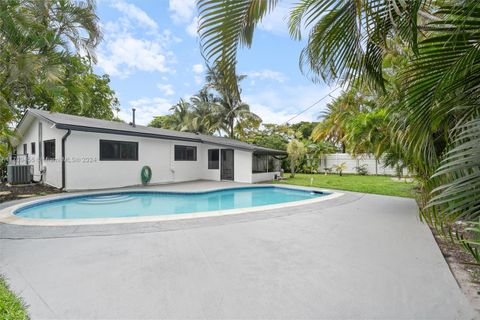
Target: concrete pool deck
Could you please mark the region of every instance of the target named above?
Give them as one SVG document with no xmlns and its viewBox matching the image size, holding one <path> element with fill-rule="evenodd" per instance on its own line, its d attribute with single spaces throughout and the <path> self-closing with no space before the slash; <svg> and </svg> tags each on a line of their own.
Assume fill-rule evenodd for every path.
<svg viewBox="0 0 480 320">
<path fill-rule="evenodd" d="M 26 300 L 32 319 L 114 318 L 119 319 L 174 318 L 282 318 L 349 319 L 353 318 L 402 319 L 474 319 L 476 315 L 454 279 L 428 227 L 419 221 L 416 205 L 412 199 L 345 192 L 344 196 L 326 201 L 281 209 L 261 210 L 242 214 L 184 220 L 102 225 L 68 226 L 29 226 L 0 224 L 0 271 L 7 279 L 13 290 Z M 158 187 L 167 189 L 196 190 L 238 184 L 195 182 Z"/>
</svg>

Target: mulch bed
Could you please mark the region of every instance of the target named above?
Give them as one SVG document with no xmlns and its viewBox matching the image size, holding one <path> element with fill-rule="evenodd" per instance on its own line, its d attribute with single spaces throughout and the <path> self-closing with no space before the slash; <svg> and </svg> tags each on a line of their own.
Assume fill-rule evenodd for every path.
<svg viewBox="0 0 480 320">
<path fill-rule="evenodd" d="M 473 308 L 480 312 L 480 267 L 471 254 L 468 253 L 460 244 L 452 242 L 450 238 L 438 233 L 436 230 L 432 229 L 432 233 L 443 255 L 460 287 L 470 302 Z M 463 231 L 463 227 L 457 225 L 455 232 L 461 232 L 468 237 L 468 234 Z"/>
<path fill-rule="evenodd" d="M 51 194 L 64 192 L 59 189 L 50 186 L 39 184 L 17 185 L 12 185 L 4 183 L 0 183 L 0 203 L 7 201 L 26 198 Z"/>
</svg>

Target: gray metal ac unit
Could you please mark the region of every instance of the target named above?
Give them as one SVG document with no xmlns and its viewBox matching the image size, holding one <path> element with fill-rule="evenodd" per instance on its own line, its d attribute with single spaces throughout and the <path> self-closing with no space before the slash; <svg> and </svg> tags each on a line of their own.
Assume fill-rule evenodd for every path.
<svg viewBox="0 0 480 320">
<path fill-rule="evenodd" d="M 33 165 L 8 165 L 7 168 L 7 179 L 8 183 L 13 184 L 24 184 L 31 183 L 32 181 L 33 169 Z"/>
</svg>

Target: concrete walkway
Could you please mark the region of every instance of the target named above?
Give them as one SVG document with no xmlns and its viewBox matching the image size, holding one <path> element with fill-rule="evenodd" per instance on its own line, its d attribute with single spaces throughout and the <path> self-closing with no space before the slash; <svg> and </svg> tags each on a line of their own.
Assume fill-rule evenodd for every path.
<svg viewBox="0 0 480 320">
<path fill-rule="evenodd" d="M 97 226 L 43 227 L 0 225 L 0 273 L 4 274 L 14 290 L 25 299 L 33 319 L 75 319 L 108 318 L 112 319 L 169 318 L 233 318 L 398 319 L 473 319 L 475 315 L 450 272 L 427 226 L 421 223 L 413 200 L 393 197 L 347 193 L 343 197 L 302 207 L 203 219 Z M 186 184 L 191 189 L 196 184 Z"/>
</svg>

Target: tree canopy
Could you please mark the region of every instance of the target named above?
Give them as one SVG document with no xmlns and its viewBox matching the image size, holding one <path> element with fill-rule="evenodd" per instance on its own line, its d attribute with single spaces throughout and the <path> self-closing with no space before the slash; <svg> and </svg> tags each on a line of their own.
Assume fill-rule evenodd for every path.
<svg viewBox="0 0 480 320">
<path fill-rule="evenodd" d="M 12 135 L 11 127 L 23 114 L 27 108 L 36 108 L 106 119 L 114 119 L 118 105 L 118 101 L 113 90 L 109 86 L 110 81 L 108 75 L 99 76 L 93 73 L 91 63 L 95 61 L 94 49 L 101 39 L 98 16 L 96 15 L 94 1 L 90 0 L 79 1 L 27 0 L 6 0 L 0 2 L 0 112 L 2 116 L 0 123 L 2 134 L 2 152 L 8 150 L 8 137 Z"/>
<path fill-rule="evenodd" d="M 301 39 L 307 29 L 306 45 L 300 53 L 299 63 L 301 71 L 315 82 L 321 81 L 346 87 L 346 92 L 332 102 L 322 120 L 312 133 L 315 139 L 326 139 L 353 153 L 368 151 L 388 158 L 390 163 L 400 163 L 410 168 L 419 184 L 419 201 L 423 217 L 434 226 L 443 230 L 457 220 L 477 220 L 480 216 L 480 102 L 480 52 L 477 47 L 480 40 L 480 2 L 473 0 L 341 0 L 299 0 L 291 9 L 288 21 L 289 32 L 294 40 Z M 247 0 L 238 2 L 226 0 L 199 0 L 200 23 L 199 31 L 203 52 L 207 59 L 223 72 L 232 91 L 238 92 L 238 83 L 235 74 L 238 49 L 252 46 L 255 28 L 276 6 L 279 1 Z M 477 223 L 473 229 L 480 234 L 480 228 Z M 471 242 L 462 241 L 467 248 Z M 480 262 L 480 253 L 475 256 Z"/>
</svg>

